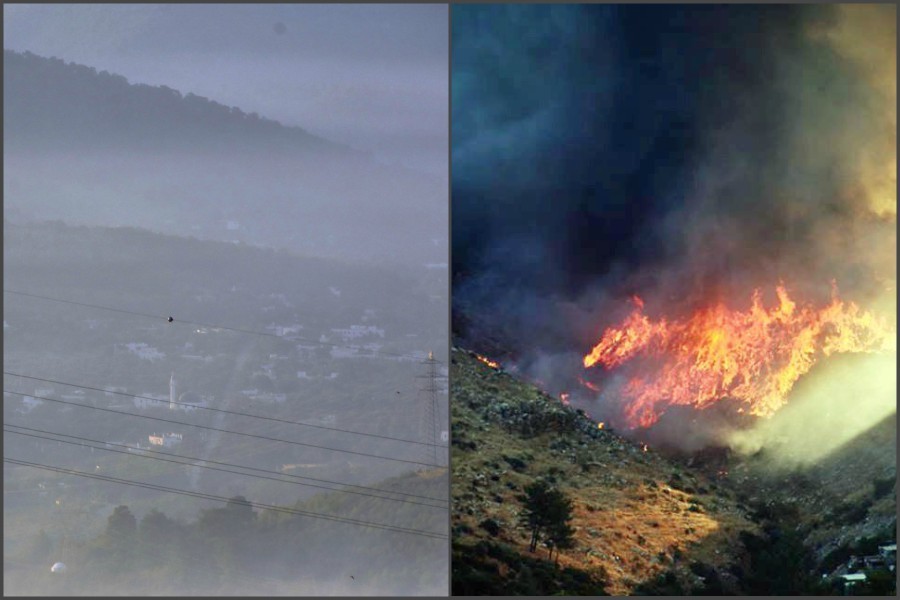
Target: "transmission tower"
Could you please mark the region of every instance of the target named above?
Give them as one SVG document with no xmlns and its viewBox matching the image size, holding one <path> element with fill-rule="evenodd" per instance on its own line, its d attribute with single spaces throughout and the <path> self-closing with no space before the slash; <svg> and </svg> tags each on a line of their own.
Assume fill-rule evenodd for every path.
<svg viewBox="0 0 900 600">
<path fill-rule="evenodd" d="M 421 437 L 426 444 L 424 461 L 434 465 L 443 465 L 443 452 L 440 453 L 441 460 L 439 461 L 438 447 L 443 447 L 444 440 L 438 440 L 438 420 L 441 414 L 438 405 L 438 394 L 442 391 L 439 385 L 439 381 L 443 376 L 439 375 L 438 370 L 439 362 L 433 357 L 433 353 L 429 352 L 428 358 L 422 362 L 426 369 L 426 375 L 418 377 L 426 381 L 420 389 L 421 409 Z"/>
</svg>

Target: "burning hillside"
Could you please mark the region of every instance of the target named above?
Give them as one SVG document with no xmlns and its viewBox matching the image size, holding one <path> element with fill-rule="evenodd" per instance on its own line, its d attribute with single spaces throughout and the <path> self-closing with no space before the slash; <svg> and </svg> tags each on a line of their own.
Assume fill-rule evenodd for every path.
<svg viewBox="0 0 900 600">
<path fill-rule="evenodd" d="M 498 9 L 464 22 L 454 47 L 465 84 L 454 99 L 453 240 L 453 330 L 460 344 L 477 350 L 571 406 L 636 437 L 689 450 L 711 443 L 731 445 L 733 432 L 763 427 L 790 405 L 801 404 L 811 412 L 839 414 L 846 423 L 869 378 L 891 382 L 882 360 L 896 352 L 896 9 L 885 5 L 606 8 L 592 5 L 556 11 L 519 8 L 515 20 Z M 895 390 L 885 389 L 856 431 L 875 424 L 894 403 Z M 509 86 L 496 86 L 495 64 L 505 64 Z M 856 375 L 838 364 L 852 357 L 863 358 Z M 575 35 L 588 22 L 599 35 Z"/>
<path fill-rule="evenodd" d="M 452 483 L 453 594 L 582 595 L 648 593 L 657 578 L 667 577 L 681 592 L 726 589 L 734 593 L 741 591 L 740 582 L 728 570 L 746 559 L 740 536 L 759 532 L 736 497 L 711 478 L 670 461 L 642 444 L 631 442 L 507 372 L 491 367 L 477 354 L 454 347 L 451 358 L 451 402 L 453 478 Z M 529 551 L 529 528 L 522 525 L 523 492 L 532 481 L 550 480 L 573 501 L 573 547 L 559 554 L 559 568 L 549 559 L 545 548 Z"/>
<path fill-rule="evenodd" d="M 759 288 L 753 292 L 750 306 L 747 310 L 731 309 L 720 303 L 698 310 L 687 317 L 669 320 L 665 317 L 653 320 L 644 313 L 644 305 L 640 297 L 634 297 L 635 308 L 620 326 L 606 328 L 598 342 L 583 359 L 584 368 L 601 366 L 608 370 L 625 373 L 628 381 L 618 392 L 623 398 L 625 423 L 631 427 L 651 427 L 670 406 L 677 405 L 705 409 L 726 398 L 740 401 L 737 411 L 768 418 L 785 405 L 794 384 L 820 360 L 833 354 L 892 351 L 896 348 L 895 333 L 887 321 L 851 302 L 842 302 L 834 286 L 831 302 L 822 307 L 794 302 L 784 284 L 775 288 L 777 303 L 766 308 Z"/>
</svg>

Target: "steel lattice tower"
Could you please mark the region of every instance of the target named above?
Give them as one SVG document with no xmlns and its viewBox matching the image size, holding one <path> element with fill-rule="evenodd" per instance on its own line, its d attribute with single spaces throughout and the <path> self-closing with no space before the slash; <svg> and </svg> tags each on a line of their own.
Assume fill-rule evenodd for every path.
<svg viewBox="0 0 900 600">
<path fill-rule="evenodd" d="M 440 414 L 438 407 L 438 394 L 441 390 L 438 383 L 439 378 L 438 369 L 439 362 L 433 357 L 433 353 L 429 352 L 428 358 L 421 363 L 426 366 L 426 375 L 418 377 L 425 380 L 425 384 L 419 391 L 422 399 L 421 438 L 427 445 L 425 449 L 425 461 L 433 465 L 442 465 L 443 461 L 439 462 L 438 455 L 438 448 L 437 421 Z"/>
</svg>

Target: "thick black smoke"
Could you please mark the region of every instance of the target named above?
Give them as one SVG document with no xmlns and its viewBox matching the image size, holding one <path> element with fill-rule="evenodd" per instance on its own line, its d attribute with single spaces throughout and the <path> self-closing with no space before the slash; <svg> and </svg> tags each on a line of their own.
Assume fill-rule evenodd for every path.
<svg viewBox="0 0 900 600">
<path fill-rule="evenodd" d="M 828 299 L 834 279 L 843 297 L 871 305 L 895 294 L 896 202 L 896 82 L 886 86 L 875 61 L 896 61 L 895 8 L 872 6 L 860 13 L 838 6 L 518 6 L 455 6 L 452 12 L 452 219 L 454 334 L 470 347 L 507 354 L 531 375 L 567 388 L 578 375 L 580 359 L 606 327 L 631 310 L 627 297 L 640 294 L 649 314 L 672 316 L 718 300 L 746 308 L 753 288 L 762 287 L 765 300 L 774 300 L 774 286 L 783 281 L 794 296 L 816 302 Z"/>
</svg>

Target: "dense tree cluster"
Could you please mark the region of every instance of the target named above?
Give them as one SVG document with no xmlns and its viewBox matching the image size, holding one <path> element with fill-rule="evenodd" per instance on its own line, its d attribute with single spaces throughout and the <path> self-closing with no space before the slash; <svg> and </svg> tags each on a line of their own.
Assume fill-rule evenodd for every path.
<svg viewBox="0 0 900 600">
<path fill-rule="evenodd" d="M 553 558 L 553 550 L 557 552 L 557 563 L 559 550 L 570 549 L 574 544 L 574 530 L 570 525 L 572 517 L 572 501 L 559 490 L 550 486 L 546 481 L 538 480 L 525 487 L 526 496 L 522 520 L 531 529 L 531 538 L 529 548 L 531 552 L 535 551 L 539 542 L 543 541 L 544 545 L 549 549 L 549 557 Z"/>
<path fill-rule="evenodd" d="M 335 590 L 345 596 L 356 582 L 365 589 L 388 594 L 432 594 L 446 585 L 447 571 L 434 565 L 446 565 L 446 541 L 337 523 L 301 516 L 256 509 L 244 496 L 234 496 L 222 507 L 202 509 L 193 521 L 174 518 L 154 508 L 138 519 L 128 505 L 118 505 L 108 517 L 102 533 L 82 542 L 55 526 L 49 534 L 42 531 L 29 543 L 31 566 L 25 583 L 19 582 L 16 591 L 23 592 L 22 585 L 33 586 L 31 594 L 45 592 L 60 579 L 50 577 L 49 564 L 63 557 L 68 569 L 65 579 L 65 594 L 113 595 L 124 588 L 135 594 L 216 595 L 305 594 L 312 590 Z M 336 495 L 324 495 L 296 504 L 291 508 L 308 513 L 333 514 L 365 521 L 386 523 L 397 522 L 408 528 L 436 531 L 434 510 L 415 505 L 381 502 Z M 392 481 L 400 489 L 434 494 L 430 481 L 411 476 Z"/>
</svg>

